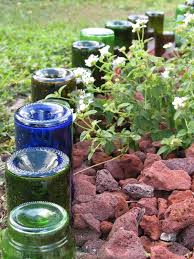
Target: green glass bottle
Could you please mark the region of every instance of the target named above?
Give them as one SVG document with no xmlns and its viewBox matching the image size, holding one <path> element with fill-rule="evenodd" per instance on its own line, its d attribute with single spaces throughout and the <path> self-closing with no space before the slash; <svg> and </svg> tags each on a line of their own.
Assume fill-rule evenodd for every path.
<svg viewBox="0 0 194 259">
<path fill-rule="evenodd" d="M 62 97 L 67 97 L 68 93 L 76 89 L 76 83 L 75 78 L 73 74 L 70 70 L 62 68 L 48 68 L 40 70 L 39 70 L 35 72 L 32 76 L 31 87 L 31 96 L 32 102 L 38 101 L 45 98 L 47 95 L 52 94 L 56 91 L 58 91 L 62 86 L 66 86 L 65 87 L 62 92 Z"/>
<path fill-rule="evenodd" d="M 82 67 L 88 69 L 85 63 L 85 60 L 89 58 L 90 55 L 100 56 L 100 52 L 99 50 L 106 46 L 105 45 L 103 42 L 101 42 L 90 40 L 81 40 L 73 43 L 72 48 L 72 66 L 75 67 L 71 70 L 73 71 L 77 67 Z M 104 75 L 105 74 L 96 67 L 91 67 L 92 75 L 93 76 L 95 80 L 94 84 L 97 86 L 99 86 L 104 83 L 104 80 L 102 78 Z M 82 82 L 76 78 L 77 89 L 78 88 L 84 88 L 84 86 Z M 101 65 L 98 61 L 98 65 L 100 66 Z"/>
<path fill-rule="evenodd" d="M 148 11 L 145 13 L 148 17 L 148 28 L 149 28 L 153 29 L 155 34 L 161 34 L 163 33 L 164 25 L 164 12 L 158 11 Z"/>
<path fill-rule="evenodd" d="M 153 30 L 153 34 L 155 41 L 155 55 L 160 57 L 164 53 L 163 44 L 163 39 L 164 21 L 164 12 L 158 11 L 148 11 L 145 13 L 148 17 L 148 30 Z"/>
<path fill-rule="evenodd" d="M 39 201 L 40 202 L 31 202 L 22 204 L 11 211 L 8 220 L 8 226 L 3 234 L 2 241 L 2 259 L 75 259 L 75 245 L 73 240 L 69 223 L 69 217 L 66 211 L 60 206 L 52 203 Z"/>
<path fill-rule="evenodd" d="M 102 42 L 106 45 L 109 45 L 112 49 L 114 45 L 115 36 L 114 35 L 114 31 L 111 30 L 106 28 L 85 28 L 80 31 L 80 40 L 86 40 Z"/>
<path fill-rule="evenodd" d="M 37 201 L 42 200 L 46 201 L 53 202 L 65 208 L 68 212 L 70 211 L 71 195 L 71 184 L 70 165 L 69 158 L 62 152 L 58 150 L 52 148 L 42 147 L 30 147 L 18 151 L 13 154 L 7 162 L 7 167 L 5 172 L 6 186 L 7 201 L 8 213 L 14 208 L 22 203 L 33 201 Z"/>
<path fill-rule="evenodd" d="M 80 40 L 82 41 L 77 41 L 72 44 L 72 67 L 81 67 L 86 68 L 85 60 L 88 59 L 89 56 L 93 54 L 94 55 L 98 55 L 100 54 L 99 50 L 105 46 L 105 44 L 101 42 L 88 40 Z"/>
<path fill-rule="evenodd" d="M 114 46 L 116 50 L 124 46 L 128 50 L 132 43 L 132 23 L 128 21 L 122 20 L 111 20 L 113 21 L 108 21 L 105 25 L 105 27 L 114 31 L 115 37 L 115 41 Z"/>
</svg>

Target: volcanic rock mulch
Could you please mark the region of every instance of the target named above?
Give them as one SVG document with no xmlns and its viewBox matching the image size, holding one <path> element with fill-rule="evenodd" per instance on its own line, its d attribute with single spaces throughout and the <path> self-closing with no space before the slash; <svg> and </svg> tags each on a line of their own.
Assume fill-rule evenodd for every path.
<svg viewBox="0 0 194 259">
<path fill-rule="evenodd" d="M 140 151 L 130 153 L 114 159 L 100 150 L 96 152 L 92 159 L 92 165 L 99 164 L 95 167 L 88 167 L 87 162 L 87 158 L 89 142 L 81 142 L 74 145 L 73 157 L 74 159 L 74 198 L 72 208 L 74 219 L 73 227 L 75 235 L 76 243 L 82 253 L 77 257 L 83 259 L 142 259 L 146 258 L 157 259 L 175 259 L 194 258 L 192 252 L 194 244 L 194 144 L 185 152 L 181 153 L 182 158 L 176 158 L 176 154 L 170 154 L 166 161 L 156 154 L 156 143 L 143 139 L 139 142 Z"/>
<path fill-rule="evenodd" d="M 166 161 L 156 154 L 157 148 L 157 143 L 152 142 L 148 139 L 142 139 L 139 144 L 140 151 L 135 152 L 131 151 L 127 154 L 116 158 L 109 156 L 99 149 L 95 154 L 89 167 L 87 159 L 90 142 L 79 142 L 74 145 L 73 153 L 74 165 L 74 197 L 72 207 L 74 221 L 73 226 L 76 242 L 79 251 L 77 257 L 80 259 L 142 259 L 146 258 L 157 259 L 179 259 L 190 258 L 194 259 L 193 251 L 194 243 L 194 144 L 184 152 L 180 153 L 183 158 L 177 158 L 175 154 L 170 154 Z M 3 176 L 4 169 L 1 164 L 0 169 L 0 225 L 2 229 L 5 225 L 5 218 L 6 214 L 5 205 L 5 190 Z M 7 157 L 2 157 L 4 163 Z"/>
</svg>

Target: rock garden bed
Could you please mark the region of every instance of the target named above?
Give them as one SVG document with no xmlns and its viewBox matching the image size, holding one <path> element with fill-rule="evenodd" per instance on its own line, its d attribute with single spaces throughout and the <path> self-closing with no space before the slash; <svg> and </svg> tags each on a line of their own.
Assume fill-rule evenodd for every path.
<svg viewBox="0 0 194 259">
<path fill-rule="evenodd" d="M 87 167 L 87 156 L 89 144 L 88 142 L 77 143 L 74 147 L 74 198 L 72 208 L 74 220 L 73 226 L 77 245 L 81 250 L 80 258 L 97 259 L 95 258 L 106 259 L 110 258 L 121 259 L 145 258 L 160 259 L 173 259 L 192 258 L 192 252 L 194 244 L 194 199 L 193 195 L 194 187 L 194 145 L 187 149 L 184 157 L 180 158 L 171 153 L 165 161 L 155 153 L 156 149 L 153 142 L 142 140 L 138 143 L 141 151 L 132 152 L 115 159 L 108 156 L 100 150 L 95 153 L 92 159 L 92 167 Z"/>
</svg>

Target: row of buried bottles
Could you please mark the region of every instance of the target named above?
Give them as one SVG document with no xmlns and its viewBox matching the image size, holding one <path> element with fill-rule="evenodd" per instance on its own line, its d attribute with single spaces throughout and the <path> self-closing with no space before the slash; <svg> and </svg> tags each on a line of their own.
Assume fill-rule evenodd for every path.
<svg viewBox="0 0 194 259">
<path fill-rule="evenodd" d="M 84 88 L 82 82 L 77 80 L 73 74 L 73 70 L 50 68 L 36 71 L 32 77 L 32 99 L 33 103 L 23 106 L 17 110 L 14 117 L 16 137 L 16 147 L 17 151 L 11 156 L 7 163 L 5 175 L 8 213 L 8 226 L 3 235 L 2 243 L 3 259 L 17 259 L 26 258 L 31 259 L 48 258 L 63 258 L 70 259 L 75 257 L 75 245 L 72 237 L 69 219 L 69 215 L 71 211 L 71 179 L 72 145 L 73 141 L 72 132 L 72 125 L 73 121 L 71 109 L 62 100 L 53 98 L 42 100 L 48 95 L 53 93 L 63 86 L 65 86 L 61 96 L 66 97 L 68 93 L 79 88 Z M 155 37 L 155 55 L 161 56 L 163 52 L 163 44 L 174 41 L 174 33 L 163 32 L 164 17 L 164 13 L 160 12 L 146 12 L 146 15 L 130 15 L 127 21 L 111 21 L 107 22 L 105 28 L 89 28 L 81 30 L 80 41 L 73 42 L 72 49 L 72 63 L 73 67 L 86 67 L 85 60 L 92 54 L 99 54 L 99 49 L 109 44 L 116 55 L 120 55 L 119 48 L 123 46 L 129 48 L 133 39 L 137 39 L 137 34 L 132 32 L 132 23 L 136 23 L 139 18 L 148 21 L 148 29 L 146 29 L 145 38 Z M 194 11 L 194 1 L 187 1 L 187 4 L 177 6 L 177 20 L 179 21 L 184 18 L 185 13 Z M 102 83 L 100 71 L 93 71 L 97 86 Z"/>
</svg>

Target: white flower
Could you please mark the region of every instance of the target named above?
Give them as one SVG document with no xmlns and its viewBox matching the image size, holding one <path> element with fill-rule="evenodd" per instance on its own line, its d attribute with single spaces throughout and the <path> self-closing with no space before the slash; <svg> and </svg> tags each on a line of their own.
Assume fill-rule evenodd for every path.
<svg viewBox="0 0 194 259">
<path fill-rule="evenodd" d="M 170 42 L 164 45 L 163 46 L 164 49 L 168 49 L 172 47 L 174 45 L 172 44 L 174 43 Z"/>
<path fill-rule="evenodd" d="M 185 97 L 175 97 L 173 102 L 172 103 L 174 107 L 175 110 L 177 110 L 181 108 L 184 108 L 186 103 L 186 100 L 189 98 Z"/>
<path fill-rule="evenodd" d="M 86 69 L 82 68 L 83 67 L 79 67 L 75 69 L 74 68 L 73 72 L 76 78 L 81 78 L 83 74 L 87 73 L 86 72 Z"/>
<path fill-rule="evenodd" d="M 166 69 L 165 71 L 161 73 L 161 76 L 166 79 L 167 78 L 169 78 L 169 75 L 170 71 Z"/>
<path fill-rule="evenodd" d="M 148 20 L 142 19 L 138 19 L 137 22 L 139 25 L 144 27 L 145 29 L 147 22 L 148 24 Z"/>
<path fill-rule="evenodd" d="M 132 32 L 138 32 L 141 28 L 140 24 L 138 23 L 133 24 L 132 22 L 132 28 L 133 28 Z"/>
<path fill-rule="evenodd" d="M 100 49 L 99 50 L 102 58 L 103 57 L 111 54 L 109 51 L 110 47 L 111 46 L 107 45 L 106 46 Z"/>
<path fill-rule="evenodd" d="M 82 79 L 83 83 L 87 85 L 89 84 L 93 84 L 95 80 L 94 77 L 91 77 L 90 74 L 83 74 Z"/>
<path fill-rule="evenodd" d="M 139 29 L 146 28 L 146 24 L 148 21 L 149 20 L 139 19 L 136 21 L 137 22 L 133 24 L 132 22 L 132 28 L 133 28 L 132 32 L 137 32 L 141 30 Z"/>
<path fill-rule="evenodd" d="M 86 66 L 90 67 L 94 66 L 99 59 L 100 58 L 96 55 L 91 54 L 87 60 L 85 60 L 85 62 Z"/>
<path fill-rule="evenodd" d="M 192 22 L 194 22 L 194 14 L 188 13 L 186 13 L 185 16 L 184 23 L 187 25 Z"/>
<path fill-rule="evenodd" d="M 116 67 L 124 66 L 126 61 L 127 60 L 123 57 L 120 57 L 116 58 L 113 62 L 113 68 L 118 68 Z"/>
<path fill-rule="evenodd" d="M 93 96 L 94 95 L 90 93 L 86 93 L 84 92 L 86 91 L 82 90 L 81 89 L 79 99 L 77 107 L 77 112 L 81 112 L 87 109 L 90 103 L 92 103 L 94 98 Z"/>
</svg>

